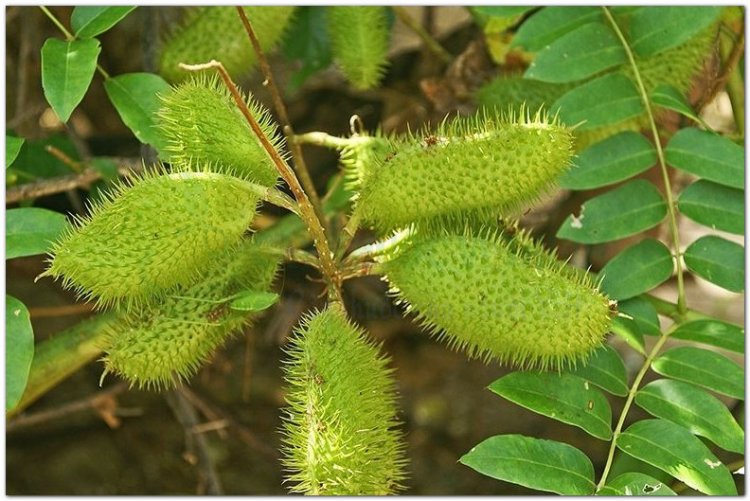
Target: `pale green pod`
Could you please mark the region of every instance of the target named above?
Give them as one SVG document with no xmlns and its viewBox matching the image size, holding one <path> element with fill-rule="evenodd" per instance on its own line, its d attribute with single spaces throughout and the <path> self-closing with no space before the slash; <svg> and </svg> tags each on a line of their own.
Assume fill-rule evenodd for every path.
<svg viewBox="0 0 750 501">
<path fill-rule="evenodd" d="M 179 68 L 178 63 L 193 64 L 206 63 L 212 60 L 220 61 L 233 77 L 245 76 L 257 65 L 257 58 L 235 6 L 210 6 L 198 8 L 191 8 L 177 29 L 167 37 L 162 46 L 159 72 L 169 82 L 181 82 L 189 73 Z M 245 6 L 244 10 L 253 27 L 262 49 L 266 52 L 272 49 L 281 41 L 293 15 L 295 6 Z"/>
<path fill-rule="evenodd" d="M 226 175 L 206 172 L 164 174 L 148 173 L 133 181 L 131 186 L 119 185 L 90 208 L 90 216 L 79 218 L 76 226 L 60 238 L 52 247 L 50 265 L 43 275 L 62 279 L 65 287 L 74 288 L 81 296 L 95 298 L 101 307 L 118 303 L 132 306 L 177 286 L 195 283 L 215 257 L 238 243 L 254 217 L 259 197 L 245 181 Z"/>
<path fill-rule="evenodd" d="M 483 235 L 468 230 L 464 235 L 417 236 L 380 265 L 393 290 L 429 331 L 452 347 L 466 352 L 469 357 L 500 361 L 522 367 L 561 369 L 584 359 L 601 344 L 611 325 L 610 301 L 598 291 L 587 275 L 569 269 L 541 247 L 522 234 L 510 239 L 492 233 Z"/>
<path fill-rule="evenodd" d="M 397 430 L 395 385 L 385 356 L 380 354 L 378 348 L 365 338 L 363 332 L 348 321 L 340 305 L 334 304 L 306 319 L 291 341 L 285 368 L 288 386 L 284 425 L 283 465 L 288 472 L 287 480 L 292 482 L 291 491 L 315 495 L 391 495 L 401 488 L 405 463 L 401 434 Z"/>
<path fill-rule="evenodd" d="M 340 151 L 340 159 L 348 189 L 352 191 L 357 191 L 367 183 L 374 169 L 390 154 L 394 151 L 393 141 L 381 135 L 356 134 L 347 140 L 347 145 Z"/>
<path fill-rule="evenodd" d="M 388 65 L 387 55 L 389 40 L 389 30 L 387 20 L 387 7 L 381 6 L 332 6 L 327 9 L 329 33 L 331 48 L 336 63 L 351 84 L 357 89 L 367 89 L 377 86 L 383 76 Z"/>
</svg>

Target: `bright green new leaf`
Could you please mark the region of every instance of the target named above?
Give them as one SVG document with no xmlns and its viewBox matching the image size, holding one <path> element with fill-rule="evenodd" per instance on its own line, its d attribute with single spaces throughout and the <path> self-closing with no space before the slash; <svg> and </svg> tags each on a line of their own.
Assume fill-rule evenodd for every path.
<svg viewBox="0 0 750 501">
<path fill-rule="evenodd" d="M 279 298 L 278 294 L 270 292 L 258 291 L 246 291 L 240 294 L 230 303 L 230 308 L 237 311 L 250 312 L 257 312 L 265 310 L 277 302 Z"/>
<path fill-rule="evenodd" d="M 601 243 L 621 239 L 654 227 L 662 221 L 667 213 L 666 203 L 655 186 L 646 180 L 638 179 L 629 182 L 604 194 L 589 200 L 581 207 L 579 216 L 570 215 L 561 226 L 557 233 L 557 237 L 588 244 Z"/>
<path fill-rule="evenodd" d="M 22 395 L 26 386 L 30 368 L 34 354 L 34 339 L 29 313 L 25 305 L 14 297 L 6 294 L 6 391 L 6 411 L 15 407 Z"/>
<path fill-rule="evenodd" d="M 664 376 L 694 384 L 740 400 L 744 400 L 744 373 L 742 367 L 721 354 L 704 349 L 690 346 L 682 346 L 669 349 L 654 361 L 652 367 L 654 371 Z"/>
<path fill-rule="evenodd" d="M 41 50 L 42 82 L 45 97 L 61 121 L 66 123 L 75 108 L 82 100 L 92 80 L 101 48 L 98 39 L 89 39 L 66 41 L 50 38 L 44 44 Z"/>
<path fill-rule="evenodd" d="M 651 143 L 643 135 L 630 131 L 625 131 L 590 146 L 573 159 L 571 168 L 564 173 L 559 180 L 560 187 L 567 189 L 581 190 L 595 188 L 608 185 L 625 180 L 656 165 L 657 157 L 655 149 Z"/>
<path fill-rule="evenodd" d="M 587 380 L 593 384 L 615 395 L 622 396 L 627 396 L 628 390 L 625 365 L 619 354 L 611 346 L 603 345 L 592 353 L 592 354 L 585 364 L 579 364 L 570 373 Z"/>
<path fill-rule="evenodd" d="M 715 319 L 702 319 L 685 323 L 679 326 L 671 335 L 672 338 L 680 339 L 698 342 L 718 347 L 739 353 L 744 353 L 745 349 L 744 328 Z"/>
<path fill-rule="evenodd" d="M 650 383 L 637 392 L 635 403 L 653 416 L 671 421 L 685 428 L 694 434 L 707 438 L 723 449 L 739 453 L 744 453 L 744 433 L 725 405 L 715 397 L 700 389 L 688 383 L 666 379 L 660 379 Z"/>
<path fill-rule="evenodd" d="M 617 441 L 617 446 L 626 453 L 663 470 L 692 488 L 709 495 L 737 495 L 736 489 L 729 470 L 712 453 L 701 441 L 684 428 L 671 422 L 659 419 L 638 421 L 625 430 Z"/>
<path fill-rule="evenodd" d="M 12 136 L 6 134 L 6 169 L 11 166 L 17 157 L 26 139 L 23 138 Z"/>
<path fill-rule="evenodd" d="M 678 207 L 681 213 L 699 223 L 712 228 L 736 234 L 744 234 L 744 191 L 739 189 L 727 187 L 706 180 L 700 179 L 683 190 L 678 200 Z"/>
<path fill-rule="evenodd" d="M 155 117 L 162 104 L 158 96 L 171 90 L 169 84 L 159 75 L 147 73 L 130 73 L 107 79 L 104 83 L 107 94 L 123 121 L 141 142 L 154 146 L 160 153 L 167 144 L 155 124 Z"/>
<path fill-rule="evenodd" d="M 654 239 L 647 238 L 625 249 L 608 262 L 602 269 L 599 274 L 602 278 L 600 288 L 609 297 L 616 300 L 628 299 L 650 290 L 664 282 L 673 274 L 673 260 L 669 249 L 662 243 Z"/>
<path fill-rule="evenodd" d="M 649 301 L 642 297 L 638 296 L 627 300 L 618 302 L 618 309 L 619 311 L 632 317 L 643 333 L 649 335 L 660 335 L 661 331 L 660 324 L 657 311 Z"/>
<path fill-rule="evenodd" d="M 650 56 L 679 45 L 687 41 L 714 22 L 720 14 L 722 7 L 718 6 L 706 6 L 702 7 L 686 6 L 657 6 L 642 9 L 633 15 L 630 24 L 630 44 L 637 55 L 643 57 Z"/>
<path fill-rule="evenodd" d="M 645 343 L 642 331 L 638 324 L 633 320 L 632 320 L 618 316 L 613 319 L 612 328 L 612 332 L 623 340 L 632 348 L 645 357 L 646 356 L 645 347 Z"/>
<path fill-rule="evenodd" d="M 677 132 L 671 139 L 665 149 L 666 160 L 669 165 L 714 182 L 727 186 L 740 189 L 744 189 L 744 148 L 724 137 L 710 132 L 694 128 L 684 128 Z"/>
<path fill-rule="evenodd" d="M 656 87 L 651 93 L 650 98 L 652 103 L 667 109 L 678 112 L 688 118 L 697 122 L 702 123 L 702 121 L 691 107 L 681 92 L 671 85 L 663 84 Z"/>
<path fill-rule="evenodd" d="M 662 482 L 648 475 L 638 472 L 629 472 L 618 476 L 612 480 L 596 493 L 597 495 L 606 496 L 674 496 L 678 495 Z"/>
<path fill-rule="evenodd" d="M 91 38 L 105 32 L 114 26 L 137 7 L 132 6 L 78 6 L 73 9 L 71 17 L 71 24 L 77 38 Z"/>
<path fill-rule="evenodd" d="M 559 421 L 579 427 L 594 437 L 609 441 L 612 435 L 611 424 L 611 409 L 604 395 L 587 381 L 571 374 L 560 374 L 545 372 L 513 372 L 495 381 L 489 386 L 490 390 L 506 399 L 532 411 Z"/>
<path fill-rule="evenodd" d="M 500 435 L 487 438 L 458 460 L 463 464 L 487 476 L 527 487 L 532 489 L 566 495 L 592 495 L 595 487 L 593 465 L 588 457 L 578 449 L 567 444 L 549 440 L 538 439 L 519 435 Z"/>
<path fill-rule="evenodd" d="M 602 71 L 626 62 L 626 56 L 623 47 L 611 29 L 601 22 L 592 22 L 577 28 L 558 39 L 540 51 L 523 76 L 532 79 L 555 83 L 563 83 L 577 81 L 596 74 Z"/>
<path fill-rule="evenodd" d="M 515 35 L 511 43 L 511 47 L 519 47 L 531 52 L 538 52 L 562 36 L 582 25 L 602 18 L 602 10 L 597 7 L 556 7 L 552 6 L 543 8 L 523 23 Z"/>
<path fill-rule="evenodd" d="M 717 236 L 707 235 L 696 240 L 684 251 L 684 259 L 687 266 L 694 273 L 716 285 L 733 292 L 742 292 L 744 288 L 745 273 L 744 266 L 744 247 L 740 245 Z"/>
<path fill-rule="evenodd" d="M 60 237 L 68 225 L 67 219 L 63 214 L 46 209 L 33 207 L 10 209 L 6 211 L 6 259 L 42 254 L 48 251 L 52 243 Z"/>
</svg>

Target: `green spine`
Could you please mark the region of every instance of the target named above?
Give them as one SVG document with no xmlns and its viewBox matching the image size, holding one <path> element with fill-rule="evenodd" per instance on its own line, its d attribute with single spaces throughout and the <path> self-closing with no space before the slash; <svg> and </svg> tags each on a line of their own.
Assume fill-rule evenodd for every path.
<svg viewBox="0 0 750 501">
<path fill-rule="evenodd" d="M 372 136 L 364 134 L 357 134 L 348 139 L 348 145 L 341 150 L 340 159 L 344 172 L 346 188 L 351 191 L 357 191 L 367 184 L 375 166 L 386 158 L 389 154 L 394 152 L 394 145 L 393 141 L 378 134 Z"/>
<path fill-rule="evenodd" d="M 211 6 L 190 9 L 180 25 L 163 43 L 160 61 L 160 74 L 167 80 L 174 83 L 179 82 L 186 78 L 188 73 L 178 67 L 179 63 L 192 64 L 205 63 L 214 59 L 222 62 L 229 73 L 235 77 L 246 75 L 257 65 L 257 58 L 235 7 L 219 6 Z M 295 8 L 291 6 L 253 6 L 244 8 L 263 50 L 268 52 L 282 39 Z"/>
<path fill-rule="evenodd" d="M 387 57 L 389 38 L 386 7 L 380 6 L 357 6 L 353 7 L 339 6 L 330 6 L 328 10 L 328 21 L 332 53 L 338 66 L 352 85 L 359 89 L 367 89 L 377 86 L 384 74 L 388 63 Z"/>
<path fill-rule="evenodd" d="M 462 235 L 446 235 L 428 238 L 417 235 L 380 265 L 395 294 L 408 305 L 406 310 L 418 312 L 418 318 L 429 331 L 447 342 L 452 348 L 464 350 L 469 357 L 515 364 L 522 367 L 551 368 L 560 369 L 587 357 L 602 341 L 611 324 L 610 302 L 596 288 L 586 274 L 580 274 L 568 268 L 523 233 L 510 239 L 496 233 L 467 231 Z"/>
<path fill-rule="evenodd" d="M 284 466 L 289 471 L 288 480 L 294 482 L 291 491 L 319 495 L 390 495 L 400 489 L 405 461 L 400 433 L 392 428 L 397 427 L 395 385 L 385 356 L 380 355 L 377 347 L 365 339 L 363 331 L 353 326 L 346 318 L 342 308 L 335 304 L 322 312 L 310 316 L 296 333 L 288 349 L 289 359 L 285 368 L 288 385 L 286 414 L 284 418 Z"/>
</svg>

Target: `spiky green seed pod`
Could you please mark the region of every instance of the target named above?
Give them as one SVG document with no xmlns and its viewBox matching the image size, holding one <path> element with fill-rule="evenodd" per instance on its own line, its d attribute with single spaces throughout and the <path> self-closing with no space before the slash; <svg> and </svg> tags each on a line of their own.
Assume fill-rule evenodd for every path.
<svg viewBox="0 0 750 501">
<path fill-rule="evenodd" d="M 395 386 L 386 356 L 380 355 L 377 347 L 365 339 L 364 333 L 349 322 L 340 306 L 332 305 L 327 309 L 308 318 L 292 339 L 288 352 L 289 358 L 285 368 L 288 385 L 286 414 L 284 418 L 284 466 L 289 471 L 288 480 L 294 482 L 291 491 L 317 495 L 386 495 L 399 490 L 404 474 L 405 461 L 399 432 L 393 429 L 396 425 Z"/>
<path fill-rule="evenodd" d="M 222 62 L 229 73 L 234 77 L 246 75 L 257 65 L 257 58 L 250 41 L 235 7 L 227 6 L 210 6 L 199 8 L 191 8 L 185 16 L 181 24 L 163 43 L 160 61 L 160 73 L 166 80 L 176 83 L 186 78 L 189 73 L 179 68 L 178 63 L 192 64 L 205 63 L 214 59 Z M 251 23 L 264 52 L 271 50 L 282 38 L 296 7 L 290 6 L 248 6 L 243 8 Z"/>
<path fill-rule="evenodd" d="M 158 125 L 167 141 L 166 151 L 174 170 L 187 170 L 193 165 L 209 165 L 212 171 L 228 173 L 267 186 L 275 184 L 278 178 L 278 173 L 224 84 L 215 77 L 196 76 L 177 86 L 169 93 L 162 97 L 162 106 L 158 114 Z M 278 133 L 277 126 L 266 109 L 251 98 L 246 98 L 248 107 L 264 133 L 279 152 L 283 146 L 283 139 Z"/>
<path fill-rule="evenodd" d="M 179 288 L 162 299 L 137 307 L 108 329 L 106 354 L 104 358 L 105 373 L 116 373 L 141 388 L 162 388 L 169 387 L 190 377 L 232 333 L 248 323 L 255 315 L 230 310 L 228 303 L 232 295 L 247 289 L 266 291 L 270 286 L 276 273 L 280 259 L 278 255 L 249 241 L 225 253 L 210 266 L 205 275 L 205 279 L 194 285 Z"/>
<path fill-rule="evenodd" d="M 367 183 L 363 185 L 356 207 L 364 220 L 383 232 L 407 226 L 411 223 L 437 219 L 453 220 L 476 216 L 480 217 L 508 215 L 539 197 L 569 165 L 572 153 L 571 149 L 572 137 L 569 130 L 539 114 L 531 118 L 523 111 L 517 116 L 504 117 L 494 111 L 468 118 L 457 118 L 434 133 L 402 140 L 394 146 L 395 153 L 389 155 L 373 169 Z"/>
<path fill-rule="evenodd" d="M 348 139 L 348 144 L 341 150 L 340 159 L 348 189 L 352 191 L 359 191 L 363 185 L 367 184 L 370 176 L 378 164 L 383 162 L 388 155 L 394 152 L 394 146 L 393 141 L 378 134 L 374 135 L 358 134 Z"/>
<path fill-rule="evenodd" d="M 51 263 L 44 275 L 62 279 L 65 287 L 74 288 L 83 298 L 95 297 L 101 307 L 121 302 L 131 306 L 178 285 L 187 285 L 196 281 L 218 253 L 238 243 L 254 217 L 259 198 L 246 182 L 227 175 L 205 172 L 160 175 L 151 172 L 133 181 L 131 186 L 119 185 L 92 206 L 88 217 L 78 218 L 76 228 L 66 232 L 53 246 Z"/>
<path fill-rule="evenodd" d="M 386 7 L 380 6 L 330 6 L 327 12 L 331 49 L 336 63 L 348 80 L 355 88 L 364 89 L 375 87 L 380 81 L 388 64 L 387 55 L 389 40 L 389 33 Z"/>
<path fill-rule="evenodd" d="M 594 286 L 586 275 L 568 269 L 540 246 L 523 235 L 509 240 L 497 234 L 482 235 L 468 230 L 465 234 L 422 237 L 418 235 L 394 256 L 382 263 L 382 269 L 397 296 L 408 304 L 407 311 L 415 311 L 426 328 L 453 348 L 464 350 L 469 357 L 511 363 L 520 367 L 560 368 L 585 358 L 601 343 L 610 326 L 610 303 Z"/>
<path fill-rule="evenodd" d="M 525 105 L 527 109 L 534 110 L 542 108 L 549 109 L 556 100 L 575 86 L 574 84 L 562 84 L 545 82 L 537 80 L 525 79 L 521 75 L 509 76 L 504 75 L 495 78 L 485 84 L 476 91 L 475 98 L 480 108 L 485 108 L 502 110 L 510 108 L 516 109 Z"/>
</svg>

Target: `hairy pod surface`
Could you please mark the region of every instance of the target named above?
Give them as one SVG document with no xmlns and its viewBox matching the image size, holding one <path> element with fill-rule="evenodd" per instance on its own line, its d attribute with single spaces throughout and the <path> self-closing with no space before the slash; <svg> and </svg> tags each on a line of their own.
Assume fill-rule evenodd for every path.
<svg viewBox="0 0 750 501">
<path fill-rule="evenodd" d="M 382 232 L 433 219 L 464 219 L 470 216 L 488 216 L 509 215 L 538 198 L 569 166 L 572 154 L 572 136 L 570 131 L 553 120 L 549 121 L 539 114 L 530 119 L 523 110 L 517 117 L 504 117 L 495 112 L 453 120 L 450 124 L 441 126 L 437 132 L 416 138 L 403 139 L 394 145 L 394 151 L 377 164 L 361 190 L 356 207 L 364 220 Z"/>
<path fill-rule="evenodd" d="M 43 275 L 62 279 L 65 287 L 76 289 L 80 296 L 95 297 L 100 307 L 119 303 L 131 306 L 176 286 L 194 283 L 217 254 L 238 243 L 254 217 L 259 199 L 245 181 L 226 175 L 207 172 L 160 174 L 146 173 L 130 186 L 120 185 L 104 197 L 103 201 L 91 206 L 89 216 L 77 220 L 76 228 L 69 231 L 53 245 L 50 266 Z"/>
<path fill-rule="evenodd" d="M 565 93 L 574 88 L 573 84 L 550 83 L 537 80 L 525 79 L 519 75 L 513 76 L 500 76 L 493 79 L 478 89 L 475 96 L 478 105 L 483 108 L 503 110 L 509 107 L 517 109 L 522 106 L 534 110 L 542 108 L 549 109 L 552 104 Z"/>
<path fill-rule="evenodd" d="M 400 488 L 405 462 L 399 432 L 393 429 L 397 425 L 395 385 L 385 356 L 380 355 L 377 347 L 365 339 L 363 331 L 353 326 L 346 318 L 342 308 L 335 304 L 307 319 L 290 342 L 286 371 L 288 407 L 284 419 L 284 466 L 289 471 L 288 480 L 294 482 L 291 491 L 319 495 L 379 495 L 392 494 Z"/>
<path fill-rule="evenodd" d="M 408 304 L 407 310 L 416 312 L 426 328 L 453 348 L 465 351 L 469 357 L 498 361 L 524 367 L 559 369 L 585 358 L 601 343 L 610 326 L 610 304 L 585 275 L 569 269 L 541 247 L 522 234 L 509 240 L 499 235 L 482 235 L 468 231 L 464 234 L 423 237 L 417 235 L 391 258 L 382 263 L 382 269 L 397 296 Z"/>
<path fill-rule="evenodd" d="M 173 88 L 172 92 L 162 97 L 162 106 L 158 114 L 158 125 L 168 143 L 166 149 L 174 170 L 191 170 L 193 165 L 209 165 L 212 171 L 228 173 L 268 187 L 274 185 L 278 178 L 278 173 L 227 89 L 216 77 L 197 76 Z M 246 101 L 252 114 L 277 151 L 281 150 L 284 141 L 268 111 L 261 105 L 248 97 Z"/>
<path fill-rule="evenodd" d="M 328 22 L 332 53 L 337 65 L 352 85 L 359 89 L 366 89 L 374 87 L 378 84 L 384 74 L 388 64 L 387 55 L 389 40 L 389 33 L 386 7 L 380 6 L 330 6 L 328 10 Z"/>
<path fill-rule="evenodd" d="M 237 11 L 234 6 L 209 6 L 189 9 L 179 27 L 163 42 L 160 60 L 160 74 L 167 80 L 174 83 L 179 82 L 186 78 L 189 73 L 179 68 L 178 63 L 192 64 L 205 63 L 214 59 L 222 62 L 229 73 L 234 77 L 246 75 L 257 65 L 257 58 Z M 289 25 L 295 6 L 247 6 L 243 8 L 264 51 L 271 50 L 281 39 Z"/>
<path fill-rule="evenodd" d="M 140 388 L 167 388 L 190 377 L 231 334 L 250 322 L 255 315 L 231 310 L 228 304 L 232 295 L 247 289 L 264 291 L 271 287 L 280 261 L 279 255 L 246 240 L 238 247 L 227 251 L 207 269 L 203 280 L 191 286 L 179 288 L 163 298 L 135 308 L 107 330 L 107 352 L 104 358 L 105 372 L 119 375 Z"/>
<path fill-rule="evenodd" d="M 376 165 L 381 162 L 394 151 L 394 146 L 392 141 L 380 135 L 373 135 L 360 134 L 350 137 L 347 146 L 340 151 L 340 159 L 344 172 L 346 188 L 352 191 L 358 191 L 367 183 Z"/>
</svg>

